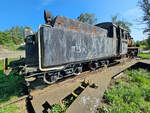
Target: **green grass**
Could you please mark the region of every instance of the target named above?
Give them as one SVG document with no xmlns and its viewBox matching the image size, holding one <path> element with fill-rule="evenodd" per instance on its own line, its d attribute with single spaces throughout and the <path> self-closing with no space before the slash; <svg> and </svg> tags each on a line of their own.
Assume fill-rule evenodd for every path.
<svg viewBox="0 0 150 113">
<path fill-rule="evenodd" d="M 62 108 L 60 104 L 56 104 L 52 106 L 51 112 L 54 113 L 65 113 L 66 109 L 65 106 L 63 109 L 63 106 Z"/>
<path fill-rule="evenodd" d="M 1 109 L 0 108 L 0 113 L 19 113 L 19 109 L 16 105 L 12 104 L 13 105 L 10 105 Z"/>
<path fill-rule="evenodd" d="M 54 113 L 66 113 L 67 108 L 70 106 L 75 99 L 73 96 L 74 95 L 69 95 L 66 97 L 62 100 L 61 100 L 64 106 L 62 108 L 61 104 L 57 103 L 59 104 L 54 104 L 51 109 L 51 112 Z"/>
<path fill-rule="evenodd" d="M 10 51 L 25 51 L 25 45 L 21 46 L 22 45 L 9 44 L 5 45 L 0 45 L 3 46 L 5 48 L 6 48 Z"/>
<path fill-rule="evenodd" d="M 150 54 L 139 54 L 138 56 L 142 58 L 150 58 Z"/>
<path fill-rule="evenodd" d="M 145 45 L 140 45 L 140 48 L 145 50 L 150 49 Z"/>
<path fill-rule="evenodd" d="M 125 72 L 127 75 L 127 77 L 120 79 L 115 81 L 115 85 L 113 86 L 109 89 L 105 91 L 104 98 L 105 104 L 102 106 L 101 111 L 101 112 L 106 113 L 150 113 L 150 72 L 149 72 L 146 70 L 142 69 L 138 69 L 138 70 L 129 70 Z"/>
<path fill-rule="evenodd" d="M 8 102 L 13 100 L 19 97 L 21 92 L 22 92 L 23 88 L 22 87 L 21 82 L 23 83 L 24 81 L 22 77 L 21 79 L 20 75 L 19 77 L 17 73 L 12 72 L 7 76 L 3 74 L 3 62 L 1 59 L 0 64 L 0 105 L 1 105 Z M 17 112 L 18 109 L 16 105 L 11 105 L 6 107 L 0 108 L 0 113 L 13 113 Z M 9 60 L 9 62 L 13 60 L 17 60 L 16 59 L 13 59 Z"/>
<path fill-rule="evenodd" d="M 63 108 L 60 104 L 54 104 L 51 109 L 51 112 L 54 113 L 66 113 L 67 108 L 68 108 L 75 99 L 74 100 L 73 96 L 70 96 L 64 100 L 62 100 L 63 102 L 63 106 L 64 104 Z"/>
<path fill-rule="evenodd" d="M 25 50 L 25 46 L 15 45 L 8 45 L 7 48 L 8 46 L 8 50 L 13 51 L 24 51 Z"/>
</svg>

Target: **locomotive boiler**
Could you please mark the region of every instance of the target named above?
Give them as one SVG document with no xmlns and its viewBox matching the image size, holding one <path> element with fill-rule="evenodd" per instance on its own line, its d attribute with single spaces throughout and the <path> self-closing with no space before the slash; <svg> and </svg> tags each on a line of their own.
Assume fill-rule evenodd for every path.
<svg viewBox="0 0 150 113">
<path fill-rule="evenodd" d="M 92 25 L 71 19 L 61 16 L 56 16 L 56 19 L 51 19 L 49 11 L 45 11 L 44 16 L 46 24 L 42 24 L 38 26 L 38 30 L 35 34 L 29 27 L 24 30 L 24 37 L 26 45 L 25 49 L 26 57 L 19 60 L 13 61 L 8 65 L 5 61 L 5 67 L 4 72 L 11 72 L 7 70 L 9 65 L 11 70 L 18 70 L 19 74 L 23 75 L 26 78 L 33 77 L 38 78 L 42 78 L 46 83 L 51 84 L 62 78 L 67 77 L 73 75 L 77 75 L 82 72 L 84 66 L 88 66 L 92 70 L 94 70 L 105 65 L 107 65 L 115 59 L 127 55 L 128 51 L 128 40 L 131 34 L 126 30 L 110 22 L 101 23 L 96 25 Z"/>
</svg>

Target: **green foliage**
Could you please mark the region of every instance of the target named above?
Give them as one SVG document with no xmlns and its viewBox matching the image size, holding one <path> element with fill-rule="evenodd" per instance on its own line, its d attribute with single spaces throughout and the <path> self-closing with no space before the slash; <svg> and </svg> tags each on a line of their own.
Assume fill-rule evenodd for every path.
<svg viewBox="0 0 150 113">
<path fill-rule="evenodd" d="M 150 58 L 150 54 L 138 54 L 139 57 L 144 58 L 148 58 L 149 59 Z"/>
<path fill-rule="evenodd" d="M 147 45 L 149 49 L 150 47 L 150 35 L 147 40 Z"/>
<path fill-rule="evenodd" d="M 146 39 L 141 41 L 137 41 L 133 44 L 136 45 L 137 45 L 137 44 L 141 46 L 139 47 L 146 50 L 150 49 L 150 36 Z"/>
<path fill-rule="evenodd" d="M 17 112 L 19 109 L 16 105 L 12 104 L 14 105 L 10 105 L 5 107 L 1 109 L 0 108 L 0 113 L 19 113 Z"/>
<path fill-rule="evenodd" d="M 56 104 L 52 106 L 52 110 L 51 108 L 52 113 L 65 113 L 67 108 L 70 106 L 75 99 L 73 96 L 74 95 L 70 95 L 69 97 L 64 100 L 63 101 L 64 107 L 60 107 L 62 106 L 60 104 Z"/>
<path fill-rule="evenodd" d="M 131 31 L 130 28 L 132 25 L 132 23 L 122 20 L 118 20 L 118 16 L 113 16 L 112 19 L 112 23 L 122 27 L 123 28 L 129 30 L 127 31 Z"/>
<path fill-rule="evenodd" d="M 105 113 L 110 113 L 111 112 L 110 109 L 108 109 L 106 105 L 103 105 L 102 108 L 102 112 Z"/>
<path fill-rule="evenodd" d="M 2 32 L 0 32 L 0 44 L 4 45 L 5 44 L 13 44 L 12 38 L 9 30 Z"/>
<path fill-rule="evenodd" d="M 143 11 L 143 18 L 142 16 L 143 20 L 143 24 L 144 22 L 147 26 L 144 31 L 144 33 L 148 33 L 150 36 L 150 0 L 139 0 L 139 5 L 140 7 Z"/>
<path fill-rule="evenodd" d="M 137 44 L 141 46 L 142 46 L 142 45 L 147 47 L 148 45 L 147 40 L 143 40 L 141 41 L 137 41 L 133 44 L 136 45 L 137 45 Z"/>
<path fill-rule="evenodd" d="M 67 107 L 68 108 L 72 103 L 75 99 L 72 95 L 71 96 L 63 101 L 63 102 L 66 108 Z"/>
<path fill-rule="evenodd" d="M 93 15 L 95 14 L 84 13 L 86 14 L 81 13 L 80 16 L 77 17 L 77 21 L 78 20 L 85 23 L 92 24 L 92 25 L 96 23 L 97 22 L 97 18 Z"/>
<path fill-rule="evenodd" d="M 64 113 L 66 109 L 62 108 L 60 104 L 54 104 L 56 105 L 52 106 L 51 112 L 54 113 Z"/>
<path fill-rule="evenodd" d="M 23 39 L 24 33 L 24 28 L 23 27 L 15 26 L 17 27 L 12 27 L 10 30 L 0 31 L 0 45 L 4 45 L 8 46 L 17 45 L 23 42 L 25 40 Z"/>
<path fill-rule="evenodd" d="M 102 107 L 102 112 L 105 113 L 142 113 L 149 113 L 150 111 L 150 86 L 150 72 L 146 71 L 148 70 L 141 69 L 137 69 L 139 70 L 129 70 L 125 72 L 127 75 L 127 77 L 123 79 L 119 80 L 116 81 L 117 85 L 113 86 L 109 89 L 105 91 L 104 98 L 108 105 Z M 111 106 L 112 107 L 108 107 L 109 104 L 109 106 Z"/>
<path fill-rule="evenodd" d="M 3 62 L 4 61 L 0 60 L 0 105 L 13 100 L 19 97 L 21 92 L 23 91 L 23 88 L 21 84 L 22 83 L 24 82 L 23 78 L 16 73 L 9 73 L 11 74 L 7 76 L 3 74 Z M 0 113 L 16 113 L 16 112 L 19 108 L 16 107 L 16 105 L 12 105 L 8 106 L 5 106 L 7 107 L 0 108 Z M 13 60 L 17 60 L 16 59 L 13 59 L 9 60 L 9 62 Z"/>
</svg>

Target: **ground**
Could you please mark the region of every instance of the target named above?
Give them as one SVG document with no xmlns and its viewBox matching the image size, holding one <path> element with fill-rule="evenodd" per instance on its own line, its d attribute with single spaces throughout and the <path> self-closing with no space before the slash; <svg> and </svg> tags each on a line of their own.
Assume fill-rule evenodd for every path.
<svg viewBox="0 0 150 113">
<path fill-rule="evenodd" d="M 19 46 L 8 47 L 0 45 L 0 59 L 7 58 L 5 57 L 10 58 L 17 58 L 21 56 L 22 57 L 26 56 L 25 55 L 24 48 L 25 47 Z"/>
</svg>

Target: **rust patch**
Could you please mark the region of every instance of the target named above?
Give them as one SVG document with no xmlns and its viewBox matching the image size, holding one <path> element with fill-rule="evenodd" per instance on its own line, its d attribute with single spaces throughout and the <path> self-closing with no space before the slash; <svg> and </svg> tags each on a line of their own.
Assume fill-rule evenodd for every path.
<svg viewBox="0 0 150 113">
<path fill-rule="evenodd" d="M 79 26 L 81 22 L 80 21 L 76 21 Z"/>
<path fill-rule="evenodd" d="M 59 20 L 56 19 L 56 23 L 61 24 L 65 23 L 64 22 L 64 20 L 63 19 Z"/>
<path fill-rule="evenodd" d="M 78 28 L 74 26 L 70 26 L 70 29 L 73 30 L 78 31 L 76 32 L 80 32 L 82 31 Z"/>
<path fill-rule="evenodd" d="M 95 34 L 96 34 L 96 29 L 93 25 L 92 27 L 92 33 Z"/>
</svg>

